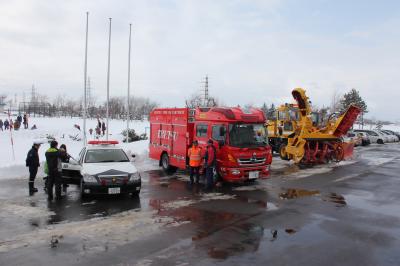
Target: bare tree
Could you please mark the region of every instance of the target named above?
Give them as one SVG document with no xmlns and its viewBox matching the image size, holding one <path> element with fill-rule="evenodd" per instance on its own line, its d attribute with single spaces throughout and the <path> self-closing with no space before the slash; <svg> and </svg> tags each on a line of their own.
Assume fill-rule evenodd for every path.
<svg viewBox="0 0 400 266">
<path fill-rule="evenodd" d="M 333 113 L 338 112 L 340 109 L 340 101 L 342 97 L 342 95 L 335 89 L 332 95 L 331 101 L 330 112 Z"/>
</svg>

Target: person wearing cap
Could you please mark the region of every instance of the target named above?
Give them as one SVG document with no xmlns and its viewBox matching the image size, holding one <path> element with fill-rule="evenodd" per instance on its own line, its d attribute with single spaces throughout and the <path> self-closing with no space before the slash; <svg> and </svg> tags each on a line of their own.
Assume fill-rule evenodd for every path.
<svg viewBox="0 0 400 266">
<path fill-rule="evenodd" d="M 56 199 L 61 199 L 61 177 L 62 165 L 61 163 L 67 155 L 64 149 L 58 149 L 58 142 L 54 140 L 50 142 L 50 147 L 45 153 L 48 170 L 47 190 L 48 196 L 48 200 L 53 200 L 53 186 L 55 186 Z"/>
<path fill-rule="evenodd" d="M 39 156 L 38 153 L 41 143 L 40 141 L 34 141 L 32 148 L 29 151 L 27 155 L 26 162 L 26 166 L 29 167 L 29 195 L 32 196 L 36 191 L 37 193 L 38 189 L 34 187 L 34 183 L 40 164 Z"/>
<path fill-rule="evenodd" d="M 198 145 L 198 141 L 194 140 L 192 144 L 192 146 L 188 151 L 189 162 L 190 170 L 190 183 L 192 186 L 194 181 L 193 179 L 193 175 L 196 174 L 196 181 L 197 185 L 199 183 L 200 171 L 201 159 L 201 155 L 202 149 Z"/>
<path fill-rule="evenodd" d="M 209 139 L 207 143 L 208 144 L 206 150 L 204 158 L 205 162 L 205 169 L 206 183 L 207 181 L 206 187 L 207 189 L 211 189 L 213 187 L 214 183 L 213 176 L 214 178 L 214 170 L 216 166 L 216 149 L 214 145 L 213 144 L 213 140 Z"/>
</svg>

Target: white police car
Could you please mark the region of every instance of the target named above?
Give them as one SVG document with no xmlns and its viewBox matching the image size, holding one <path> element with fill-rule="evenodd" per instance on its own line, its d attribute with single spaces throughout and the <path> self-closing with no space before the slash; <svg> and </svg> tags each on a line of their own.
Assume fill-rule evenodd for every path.
<svg viewBox="0 0 400 266">
<path fill-rule="evenodd" d="M 67 163 L 63 163 L 62 168 L 63 183 L 79 183 L 82 196 L 93 194 L 124 194 L 139 195 L 141 187 L 141 176 L 125 151 L 121 147 L 117 146 L 118 141 L 105 141 L 98 140 L 94 141 L 89 141 L 87 146 L 81 150 L 78 161 L 72 159 Z"/>
</svg>

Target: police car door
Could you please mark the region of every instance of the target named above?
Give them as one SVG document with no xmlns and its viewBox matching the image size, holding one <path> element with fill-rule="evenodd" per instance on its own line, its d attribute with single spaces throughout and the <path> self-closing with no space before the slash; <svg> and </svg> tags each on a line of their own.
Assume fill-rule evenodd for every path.
<svg viewBox="0 0 400 266">
<path fill-rule="evenodd" d="M 81 173 L 83 158 L 86 151 L 86 148 L 83 148 L 79 154 L 79 159 L 76 159 L 71 157 L 68 163 L 62 163 L 62 175 L 65 177 L 74 177 L 81 176 Z"/>
</svg>

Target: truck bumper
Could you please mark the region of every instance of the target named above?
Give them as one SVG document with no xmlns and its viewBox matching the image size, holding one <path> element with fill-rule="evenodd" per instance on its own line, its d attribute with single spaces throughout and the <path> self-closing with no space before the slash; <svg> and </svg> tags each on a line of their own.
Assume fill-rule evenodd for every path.
<svg viewBox="0 0 400 266">
<path fill-rule="evenodd" d="M 269 176 L 270 172 L 270 165 L 262 165 L 264 166 L 252 167 L 248 167 L 244 168 L 240 167 L 235 168 L 227 167 L 220 167 L 219 172 L 223 180 L 227 182 L 238 183 L 259 179 L 265 179 Z M 254 174 L 253 174 L 253 178 L 251 177 L 252 173 L 255 173 L 258 172 L 258 177 L 254 178 Z"/>
<path fill-rule="evenodd" d="M 86 194 L 90 195 L 113 194 L 120 194 L 137 193 L 140 191 L 141 187 L 141 182 L 139 181 L 140 182 L 125 184 L 116 185 L 104 186 L 106 185 L 97 184 L 85 183 L 83 186 L 83 193 Z M 109 188 L 120 188 L 118 193 L 109 193 Z"/>
</svg>

